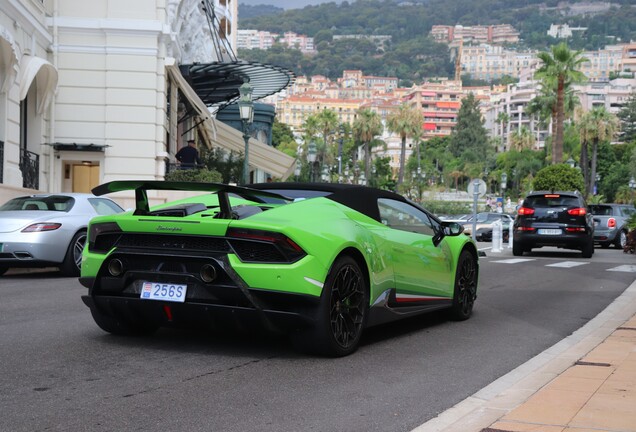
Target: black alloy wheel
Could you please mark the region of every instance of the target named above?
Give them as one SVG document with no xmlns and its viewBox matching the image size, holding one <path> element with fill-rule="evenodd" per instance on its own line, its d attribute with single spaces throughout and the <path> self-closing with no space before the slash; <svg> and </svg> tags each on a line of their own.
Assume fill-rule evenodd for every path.
<svg viewBox="0 0 636 432">
<path fill-rule="evenodd" d="M 452 319 L 460 321 L 468 319 L 471 315 L 476 297 L 477 287 L 477 265 L 476 258 L 468 250 L 463 250 L 460 256 L 456 272 L 455 287 L 451 315 Z"/>
<path fill-rule="evenodd" d="M 64 260 L 60 267 L 60 269 L 65 276 L 79 276 L 81 268 L 82 256 L 87 237 L 86 231 L 79 231 L 74 236 L 70 243 Z"/>
<path fill-rule="evenodd" d="M 357 343 L 361 334 L 367 306 L 364 301 L 366 296 L 365 295 L 364 279 L 358 266 L 354 261 L 341 266 L 336 274 L 331 288 L 330 309 L 330 321 L 332 334 L 335 341 L 342 349 L 347 349 L 353 344 Z"/>
<path fill-rule="evenodd" d="M 368 284 L 360 266 L 351 256 L 340 256 L 333 264 L 324 284 L 315 323 L 312 327 L 292 334 L 292 339 L 297 346 L 304 351 L 326 356 L 337 357 L 349 355 L 357 349 L 366 321 L 368 313 Z"/>
</svg>

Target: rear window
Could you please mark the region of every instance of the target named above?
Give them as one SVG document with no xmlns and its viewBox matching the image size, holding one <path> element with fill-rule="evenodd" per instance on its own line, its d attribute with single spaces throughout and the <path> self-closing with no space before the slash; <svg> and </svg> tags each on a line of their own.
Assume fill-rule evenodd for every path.
<svg viewBox="0 0 636 432">
<path fill-rule="evenodd" d="M 541 196 L 531 196 L 527 197 L 524 201 L 524 206 L 529 208 L 546 207 L 579 207 L 579 202 L 578 198 L 574 197 L 567 196 L 554 194 L 549 195 Z"/>
<path fill-rule="evenodd" d="M 593 215 L 602 216 L 611 216 L 613 212 L 612 213 L 612 209 L 610 206 L 598 205 L 590 205 L 590 210 Z"/>
<path fill-rule="evenodd" d="M 21 197 L 15 198 L 0 206 L 0 211 L 13 211 L 17 210 L 32 211 L 36 210 L 47 211 L 54 211 L 67 212 L 71 210 L 75 202 L 74 198 L 62 196 L 50 196 L 46 197 Z"/>
<path fill-rule="evenodd" d="M 107 199 L 99 198 L 89 198 L 88 200 L 98 215 L 108 215 L 123 212 L 123 209 L 114 202 Z"/>
</svg>

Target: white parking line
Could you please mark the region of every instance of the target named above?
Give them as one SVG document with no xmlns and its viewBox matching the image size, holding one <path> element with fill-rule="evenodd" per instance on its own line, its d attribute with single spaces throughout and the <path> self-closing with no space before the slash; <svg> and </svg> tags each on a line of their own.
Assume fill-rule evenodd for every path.
<svg viewBox="0 0 636 432">
<path fill-rule="evenodd" d="M 622 265 L 607 270 L 607 271 L 626 272 L 636 273 L 636 265 Z"/>
<path fill-rule="evenodd" d="M 554 267 L 569 268 L 584 265 L 589 264 L 589 262 L 566 261 L 562 262 L 556 263 L 555 264 L 551 264 L 545 265 L 549 267 Z"/>
<path fill-rule="evenodd" d="M 527 259 L 521 258 L 518 258 L 514 259 L 508 259 L 504 260 L 490 261 L 496 263 L 513 264 L 530 261 L 534 261 L 536 259 Z"/>
</svg>

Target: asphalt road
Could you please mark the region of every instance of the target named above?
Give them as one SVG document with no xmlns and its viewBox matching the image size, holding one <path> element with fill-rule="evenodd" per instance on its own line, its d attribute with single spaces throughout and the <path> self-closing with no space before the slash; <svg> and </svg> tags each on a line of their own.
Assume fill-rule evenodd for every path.
<svg viewBox="0 0 636 432">
<path fill-rule="evenodd" d="M 165 430 L 198 431 L 408 431 L 429 420 L 580 328 L 616 298 L 635 278 L 636 257 L 614 249 L 597 251 L 591 260 L 582 259 L 578 253 L 541 251 L 514 261 L 509 249 L 482 257 L 480 291 L 473 317 L 464 323 L 449 322 L 439 313 L 368 330 L 359 349 L 353 356 L 339 359 L 316 358 L 297 353 L 286 339 L 280 337 L 230 333 L 205 334 L 166 329 L 149 338 L 121 338 L 103 333 L 93 322 L 80 297 L 85 291 L 74 278 L 62 278 L 56 272 L 10 273 L 0 280 L 0 429 L 10 431 L 148 431 Z"/>
</svg>

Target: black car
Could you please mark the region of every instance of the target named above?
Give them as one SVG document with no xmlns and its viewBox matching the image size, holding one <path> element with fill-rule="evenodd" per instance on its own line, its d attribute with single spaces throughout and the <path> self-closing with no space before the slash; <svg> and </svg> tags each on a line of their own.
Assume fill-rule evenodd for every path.
<svg viewBox="0 0 636 432">
<path fill-rule="evenodd" d="M 579 192 L 559 192 L 539 191 L 528 194 L 518 211 L 513 230 L 513 255 L 520 256 L 534 248 L 550 246 L 569 249 L 581 250 L 583 258 L 591 258 L 594 252 L 594 226 L 593 217 L 587 206 L 585 201 Z"/>
</svg>

